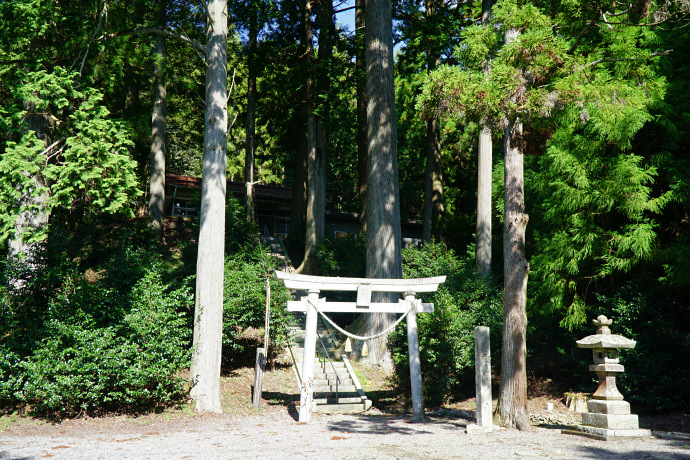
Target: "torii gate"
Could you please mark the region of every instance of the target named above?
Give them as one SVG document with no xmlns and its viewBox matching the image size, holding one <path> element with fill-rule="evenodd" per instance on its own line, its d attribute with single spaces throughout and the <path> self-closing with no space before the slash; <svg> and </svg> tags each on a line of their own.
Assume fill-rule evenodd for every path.
<svg viewBox="0 0 690 460">
<path fill-rule="evenodd" d="M 307 290 L 308 296 L 298 301 L 288 301 L 288 311 L 306 312 L 305 338 L 299 418 L 299 422 L 305 423 L 310 421 L 313 397 L 314 360 L 315 356 L 317 328 L 317 308 L 319 312 L 372 313 L 390 313 L 407 314 L 408 353 L 410 364 L 410 376 L 414 419 L 423 419 L 421 367 L 416 317 L 417 312 L 433 312 L 434 306 L 430 303 L 423 303 L 415 297 L 416 293 L 435 292 L 440 284 L 445 281 L 445 276 L 411 279 L 379 279 L 313 276 L 276 271 L 276 277 L 281 280 L 289 290 Z M 357 302 L 327 302 L 325 298 L 319 298 L 320 291 L 357 291 Z M 371 292 L 399 293 L 405 296 L 396 303 L 371 303 Z"/>
</svg>

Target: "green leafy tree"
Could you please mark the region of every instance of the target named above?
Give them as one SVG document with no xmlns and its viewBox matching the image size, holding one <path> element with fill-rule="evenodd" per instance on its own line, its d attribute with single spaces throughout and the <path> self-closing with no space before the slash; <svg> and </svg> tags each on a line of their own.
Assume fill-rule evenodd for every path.
<svg viewBox="0 0 690 460">
<path fill-rule="evenodd" d="M 77 222 L 84 212 L 92 213 L 105 212 L 109 213 L 124 212 L 132 215 L 132 202 L 140 193 L 136 173 L 136 162 L 129 156 L 132 143 L 127 125 L 110 118 L 108 110 L 102 105 L 103 95 L 93 88 L 78 89 L 75 73 L 56 67 L 52 73 L 44 71 L 31 72 L 27 74 L 28 83 L 19 88 L 19 98 L 28 101 L 33 109 L 45 112 L 55 125 L 50 135 L 59 139 L 46 150 L 44 141 L 39 141 L 33 132 L 24 133 L 19 143 L 9 141 L 0 159 L 0 193 L 4 199 L 0 205 L 1 222 L 0 241 L 17 236 L 29 239 L 43 239 L 46 235 L 46 227 L 31 230 L 25 235 L 16 235 L 15 221 L 23 211 L 36 212 L 35 203 L 24 209 L 22 198 L 25 194 L 36 196 L 47 192 L 49 198 L 42 205 L 42 212 L 49 213 L 56 208 L 61 208 L 71 215 L 73 223 Z M 14 115 L 19 129 L 27 111 L 20 111 Z M 36 186 L 35 178 L 41 176 L 43 186 Z"/>
</svg>

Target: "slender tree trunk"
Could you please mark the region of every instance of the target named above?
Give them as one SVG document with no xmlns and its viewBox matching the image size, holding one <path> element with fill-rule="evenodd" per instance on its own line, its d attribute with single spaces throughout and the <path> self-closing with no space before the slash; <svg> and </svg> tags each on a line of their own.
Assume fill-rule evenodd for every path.
<svg viewBox="0 0 690 460">
<path fill-rule="evenodd" d="M 307 60 L 309 67 L 307 83 L 307 193 L 305 248 L 304 258 L 301 265 L 297 269 L 297 273 L 315 274 L 316 267 L 313 259 L 317 245 L 323 239 L 325 222 L 325 163 L 322 149 L 318 149 L 318 142 L 317 121 L 314 113 L 315 103 L 315 87 L 313 75 L 313 59 L 311 8 L 311 0 L 306 0 L 304 5 L 304 41 L 307 47 Z"/>
<path fill-rule="evenodd" d="M 504 181 L 505 190 L 504 201 L 504 307 L 501 374 L 497 412 L 503 426 L 515 427 L 526 432 L 530 429 L 527 407 L 526 342 L 526 293 L 529 268 L 525 252 L 525 233 L 528 217 L 525 211 L 523 155 L 519 147 L 522 133 L 522 123 L 518 120 L 509 119 L 504 141 L 505 162 Z M 517 31 L 509 31 L 506 35 L 506 43 L 517 37 Z"/>
<path fill-rule="evenodd" d="M 488 120 L 483 119 L 480 124 L 481 128 L 479 136 L 478 151 L 478 177 L 477 200 L 476 243 L 475 263 L 477 273 L 486 278 L 491 277 L 492 241 L 492 212 L 491 208 L 492 202 L 492 138 Z M 482 24 L 488 28 L 490 18 L 492 0 L 482 0 Z M 488 71 L 488 59 L 485 66 Z"/>
<path fill-rule="evenodd" d="M 423 225 L 423 239 L 428 242 L 434 233 L 435 226 L 443 212 L 444 207 L 443 202 L 443 185 L 441 161 L 440 134 L 440 127 L 438 119 L 434 117 L 427 122 L 427 136 L 426 140 L 427 148 L 427 158 L 425 178 L 425 195 Z"/>
<path fill-rule="evenodd" d="M 225 222 L 227 126 L 227 2 L 220 0 L 209 0 L 208 5 L 208 18 L 206 64 L 206 100 L 200 224 L 197 267 L 192 366 L 191 371 L 192 388 L 191 394 L 196 403 L 196 410 L 202 412 L 222 412 L 220 401 L 220 374 L 222 339 L 223 289 Z"/>
<path fill-rule="evenodd" d="M 443 191 L 440 138 L 441 138 L 440 125 L 438 118 L 434 117 L 427 121 L 426 148 L 426 162 L 423 219 L 423 241 L 429 241 L 436 232 L 438 222 L 443 212 Z M 430 71 L 438 67 L 440 63 L 440 53 L 437 43 L 431 39 L 426 39 L 425 44 L 427 59 L 427 69 Z M 438 5 L 436 0 L 426 0 L 425 5 L 425 18 L 432 21 L 438 13 Z"/>
<path fill-rule="evenodd" d="M 356 70 L 355 72 L 357 84 L 357 142 L 359 209 L 359 221 L 361 233 L 366 233 L 366 213 L 367 169 L 368 148 L 367 143 L 367 115 L 366 92 L 365 49 L 364 45 L 366 2 L 365 0 L 356 0 L 355 21 Z"/>
<path fill-rule="evenodd" d="M 482 122 L 479 137 L 478 160 L 477 216 L 476 229 L 476 249 L 475 260 L 477 273 L 487 278 L 491 276 L 492 239 L 492 144 L 491 131 L 486 122 Z"/>
<path fill-rule="evenodd" d="M 366 226 L 367 230 L 367 253 L 366 268 L 367 276 L 373 278 L 402 278 L 400 211 L 397 149 L 392 28 L 392 9 L 390 0 L 368 0 L 366 6 L 366 74 L 368 153 Z M 390 366 L 390 354 L 386 346 L 387 340 L 385 336 L 371 342 L 369 349 L 371 362 Z M 393 322 L 395 315 L 369 314 L 365 323 L 365 336 L 377 331 Z"/>
<path fill-rule="evenodd" d="M 306 98 L 306 89 L 302 90 L 297 114 L 298 118 L 297 135 L 296 140 L 293 191 L 291 203 L 290 234 L 291 238 L 296 238 L 298 233 L 303 227 L 305 223 L 306 190 L 307 166 L 307 150 L 308 146 L 307 137 L 308 114 Z"/>
<path fill-rule="evenodd" d="M 246 129 L 245 154 L 245 166 L 244 175 L 246 191 L 246 218 L 248 222 L 254 222 L 254 210 L 253 189 L 255 157 L 255 123 L 256 113 L 255 113 L 257 94 L 256 79 L 256 61 L 255 57 L 257 44 L 258 26 L 256 9 L 252 9 L 249 28 L 249 40 L 247 64 L 248 69 L 247 90 L 247 106 Z"/>
<path fill-rule="evenodd" d="M 296 239 L 300 231 L 305 230 L 305 211 L 307 199 L 307 161 L 309 145 L 309 133 L 308 129 L 309 121 L 308 89 L 304 85 L 300 92 L 300 98 L 297 113 L 297 132 L 296 136 L 293 192 L 291 204 L 290 237 Z M 306 15 L 302 13 L 300 56 L 303 56 L 301 70 L 306 73 L 311 71 L 311 63 L 308 51 L 310 45 L 307 41 L 306 24 Z"/>
<path fill-rule="evenodd" d="M 163 236 L 163 226 L 165 195 L 166 147 L 166 107 L 167 99 L 165 69 L 166 65 L 166 40 L 163 35 L 155 34 L 154 39 L 153 89 L 152 94 L 153 98 L 152 119 L 152 137 L 150 161 L 149 210 L 150 224 Z M 156 7 L 156 21 L 161 29 L 165 28 L 167 0 L 158 0 Z"/>
</svg>

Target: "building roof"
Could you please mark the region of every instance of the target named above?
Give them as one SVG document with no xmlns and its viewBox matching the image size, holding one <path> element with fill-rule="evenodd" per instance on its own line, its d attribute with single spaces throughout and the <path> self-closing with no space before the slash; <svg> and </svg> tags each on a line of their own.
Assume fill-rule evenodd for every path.
<svg viewBox="0 0 690 460">
<path fill-rule="evenodd" d="M 254 187 L 254 193 L 256 197 L 277 198 L 288 200 L 292 198 L 293 188 L 275 185 L 256 184 Z M 197 189 L 201 189 L 202 180 L 198 177 L 185 176 L 169 174 L 166 174 L 166 185 L 173 186 Z M 227 190 L 235 194 L 244 194 L 246 190 L 245 184 L 240 182 L 227 181 Z"/>
</svg>

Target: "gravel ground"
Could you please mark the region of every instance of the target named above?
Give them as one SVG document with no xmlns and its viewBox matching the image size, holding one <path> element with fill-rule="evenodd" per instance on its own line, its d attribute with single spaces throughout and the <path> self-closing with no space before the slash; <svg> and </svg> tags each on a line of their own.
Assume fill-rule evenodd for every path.
<svg viewBox="0 0 690 460">
<path fill-rule="evenodd" d="M 567 459 L 690 459 L 690 433 L 657 432 L 650 438 L 621 440 L 604 442 L 578 436 L 562 434 L 560 425 L 540 425 L 526 433 L 513 430 L 501 430 L 486 434 L 465 434 L 465 426 L 473 420 L 461 412 L 443 411 L 428 415 L 424 422 L 415 423 L 407 416 L 381 414 L 353 415 L 314 415 L 309 424 L 298 424 L 287 410 L 272 410 L 261 414 L 244 416 L 183 414 L 167 419 L 120 417 L 75 420 L 58 424 L 39 423 L 29 424 L 13 424 L 0 433 L 0 459 L 36 459 L 43 458 L 66 459 L 271 459 L 300 457 L 318 459 L 487 459 L 546 458 Z"/>
</svg>

